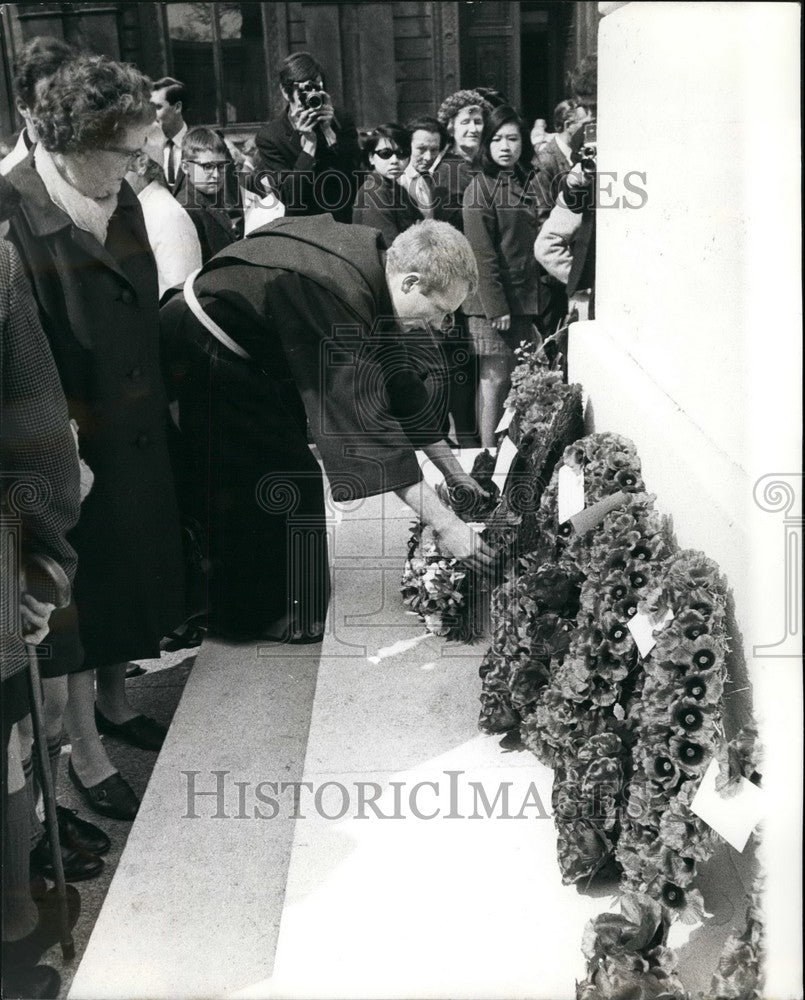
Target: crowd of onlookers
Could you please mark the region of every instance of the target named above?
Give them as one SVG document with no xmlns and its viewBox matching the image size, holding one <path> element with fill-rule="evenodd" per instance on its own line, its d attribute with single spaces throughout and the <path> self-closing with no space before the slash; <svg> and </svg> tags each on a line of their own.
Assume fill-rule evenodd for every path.
<svg viewBox="0 0 805 1000">
<path fill-rule="evenodd" d="M 41 776 L 32 762 L 33 739 L 26 683 L 27 645 L 40 644 L 46 748 L 55 780 L 65 730 L 70 743 L 69 778 L 93 813 L 130 822 L 138 812 L 138 798 L 108 757 L 100 734 L 157 752 L 167 731 L 161 723 L 135 712 L 126 694 L 130 662 L 199 642 L 198 629 L 186 623 L 185 564 L 178 506 L 171 489 L 174 443 L 160 356 L 159 301 L 225 248 L 276 217 L 330 213 L 338 221 L 376 228 L 386 245 L 425 218 L 447 222 L 466 234 L 480 275 L 477 287 L 439 336 L 449 382 L 450 433 L 459 445 L 493 447 L 518 343 L 553 342 L 573 309 L 585 309 L 593 289 L 595 64 L 588 59 L 570 81 L 571 96 L 556 107 L 551 134 L 540 119 L 531 131 L 503 94 L 484 88 L 458 90 L 432 111 L 405 124 L 382 123 L 361 136 L 348 111 L 332 105 L 321 65 L 307 52 L 285 58 L 279 80 L 288 107 L 246 142 L 235 143 L 218 129 L 192 124 L 192 94 L 172 77 L 151 82 L 134 67 L 75 51 L 62 41 L 41 37 L 25 45 L 15 68 L 15 98 L 24 126 L 0 164 L 0 331 L 2 335 L 2 446 L 4 510 L 19 516 L 23 538 L 65 569 L 75 598 L 58 611 L 26 592 L 23 573 L 17 587 L 4 586 L 0 656 L 3 685 L 3 924 L 4 996 L 55 996 L 60 983 L 56 971 L 35 962 L 59 934 L 52 865 L 40 816 Z M 58 824 L 65 875 L 70 883 L 97 876 L 111 840 L 100 828 L 59 805 Z M 39 504 L 14 508 L 15 485 L 46 480 Z M 73 922 L 78 915 L 79 896 L 71 886 L 67 906 Z"/>
</svg>

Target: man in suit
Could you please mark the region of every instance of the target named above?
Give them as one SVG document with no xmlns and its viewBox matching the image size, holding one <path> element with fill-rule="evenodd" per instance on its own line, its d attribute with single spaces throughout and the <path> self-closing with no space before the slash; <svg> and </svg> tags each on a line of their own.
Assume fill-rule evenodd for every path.
<svg viewBox="0 0 805 1000">
<path fill-rule="evenodd" d="M 176 194 L 183 186 L 185 174 L 182 164 L 182 144 L 188 129 L 183 114 L 188 102 L 187 88 L 182 82 L 170 77 L 164 77 L 154 83 L 151 95 L 151 102 L 156 108 L 156 118 L 162 129 L 165 139 L 165 145 L 163 155 L 163 168 L 167 185 L 172 194 Z"/>
<path fill-rule="evenodd" d="M 535 188 L 537 192 L 537 218 L 539 228 L 545 227 L 556 205 L 563 182 L 575 162 L 571 147 L 574 138 L 588 117 L 588 110 L 574 98 L 560 102 L 554 110 L 553 121 L 555 133 L 537 149 L 532 162 L 535 170 Z M 539 257 L 541 272 L 541 290 L 538 323 L 544 337 L 552 335 L 560 326 L 567 315 L 568 305 L 565 281 L 559 280 L 550 268 L 546 268 Z"/>
<path fill-rule="evenodd" d="M 15 66 L 14 89 L 16 107 L 25 124 L 17 139 L 14 149 L 0 161 L 0 175 L 5 175 L 18 163 L 26 158 L 29 151 L 38 138 L 32 119 L 32 109 L 34 104 L 36 85 L 42 80 L 52 75 L 65 62 L 75 54 L 71 46 L 59 39 L 48 36 L 40 36 L 33 39 L 24 46 Z"/>
<path fill-rule="evenodd" d="M 343 111 L 334 109 L 326 89 L 322 67 L 309 52 L 298 52 L 284 58 L 278 82 L 288 106 L 280 116 L 260 128 L 255 138 L 257 150 L 255 168 L 250 184 L 261 195 L 272 190 L 285 206 L 286 215 L 306 216 L 332 213 L 337 221 L 349 222 L 357 186 L 360 152 L 357 133 L 352 117 Z"/>
<path fill-rule="evenodd" d="M 424 218 L 433 218 L 435 213 L 435 183 L 430 172 L 447 142 L 447 136 L 440 122 L 433 116 L 420 116 L 405 125 L 411 140 L 411 155 L 409 163 L 397 182 L 406 189 L 419 208 Z"/>
<path fill-rule="evenodd" d="M 571 140 L 583 123 L 587 113 L 573 100 L 566 100 L 559 103 L 554 110 L 553 121 L 555 132 L 535 152 L 533 163 L 536 173 L 537 188 L 540 194 L 540 202 L 538 213 L 540 224 L 544 222 L 556 202 L 562 178 L 571 168 L 573 164 L 571 157 Z"/>
</svg>

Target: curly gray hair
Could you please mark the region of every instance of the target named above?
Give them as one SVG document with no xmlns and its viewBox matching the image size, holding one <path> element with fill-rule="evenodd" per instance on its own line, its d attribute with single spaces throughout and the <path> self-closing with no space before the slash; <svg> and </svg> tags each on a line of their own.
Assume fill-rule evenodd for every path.
<svg viewBox="0 0 805 1000">
<path fill-rule="evenodd" d="M 477 90 L 464 89 L 453 93 L 444 100 L 438 109 L 437 118 L 442 125 L 447 127 L 462 109 L 468 107 L 477 107 L 481 109 L 485 117 L 493 110 L 491 105 Z"/>
</svg>

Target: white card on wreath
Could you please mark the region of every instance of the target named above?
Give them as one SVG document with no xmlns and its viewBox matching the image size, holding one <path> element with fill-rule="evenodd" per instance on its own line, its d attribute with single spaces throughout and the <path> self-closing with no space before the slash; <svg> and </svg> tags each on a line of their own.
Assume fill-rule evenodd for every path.
<svg viewBox="0 0 805 1000">
<path fill-rule="evenodd" d="M 737 780 L 739 789 L 726 798 L 715 788 L 719 770 L 718 760 L 714 755 L 690 804 L 691 811 L 707 823 L 710 827 L 739 852 L 743 851 L 752 832 L 764 814 L 764 794 L 761 788 L 739 775 Z"/>
<path fill-rule="evenodd" d="M 518 450 L 512 439 L 507 436 L 502 440 L 497 456 L 495 468 L 491 479 L 503 494 L 506 481 L 513 462 L 518 454 Z"/>
<path fill-rule="evenodd" d="M 583 468 L 576 469 L 564 464 L 559 470 L 558 477 L 558 522 L 561 524 L 585 509 L 584 479 Z"/>
<path fill-rule="evenodd" d="M 507 431 L 514 417 L 515 413 L 514 409 L 510 408 L 507 408 L 500 420 L 495 430 L 495 434 L 499 434 Z"/>
<path fill-rule="evenodd" d="M 664 617 L 657 622 L 650 616 L 641 612 L 637 613 L 628 621 L 627 625 L 637 646 L 641 658 L 645 658 L 655 646 L 657 641 L 655 635 L 664 628 L 666 624 L 674 618 L 674 612 L 669 608 L 666 612 Z"/>
<path fill-rule="evenodd" d="M 481 534 L 485 529 L 486 531 L 487 525 L 483 522 L 467 522 L 468 527 L 473 530 L 477 534 Z"/>
</svg>

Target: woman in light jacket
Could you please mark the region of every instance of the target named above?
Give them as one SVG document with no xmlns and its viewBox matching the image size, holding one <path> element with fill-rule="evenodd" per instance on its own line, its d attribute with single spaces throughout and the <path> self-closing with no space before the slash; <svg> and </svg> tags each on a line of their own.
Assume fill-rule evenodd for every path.
<svg viewBox="0 0 805 1000">
<path fill-rule="evenodd" d="M 530 145 L 523 122 L 512 108 L 504 105 L 491 112 L 484 127 L 477 156 L 478 170 L 465 191 L 463 201 L 464 231 L 475 253 L 479 271 L 479 291 L 464 303 L 475 350 L 480 360 L 480 382 L 477 397 L 477 417 L 483 447 L 495 447 L 495 432 L 510 385 L 510 376 L 514 363 L 514 348 L 523 340 L 530 341 L 539 336 L 534 322 L 538 313 L 539 273 L 533 250 L 537 232 L 537 196 L 529 169 Z"/>
</svg>

